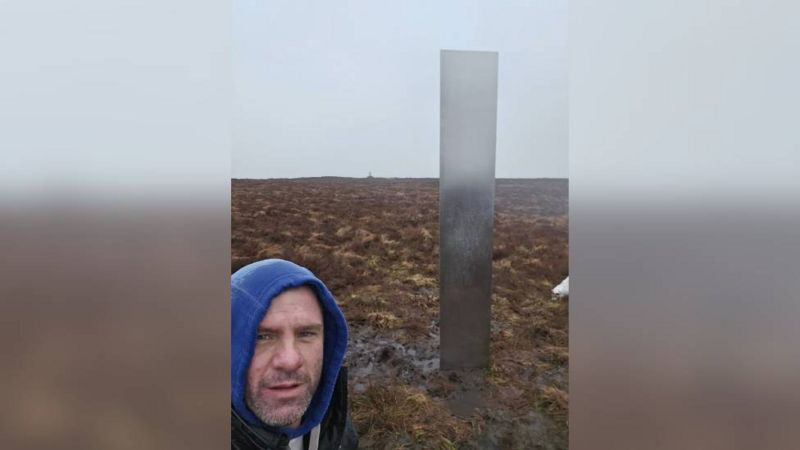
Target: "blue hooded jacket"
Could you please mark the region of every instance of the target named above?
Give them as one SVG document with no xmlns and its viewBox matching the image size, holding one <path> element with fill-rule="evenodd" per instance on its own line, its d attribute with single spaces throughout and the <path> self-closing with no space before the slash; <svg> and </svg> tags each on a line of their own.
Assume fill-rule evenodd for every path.
<svg viewBox="0 0 800 450">
<path fill-rule="evenodd" d="M 321 422 L 328 408 L 346 351 L 348 338 L 347 324 L 330 291 L 311 271 L 291 262 L 278 259 L 269 259 L 250 264 L 236 271 L 231 277 L 231 400 L 233 409 L 250 425 L 265 426 L 246 405 L 245 396 L 247 389 L 247 372 L 253 355 L 257 330 L 274 298 L 287 289 L 307 285 L 315 291 L 323 313 L 324 336 L 323 366 L 319 384 L 298 429 L 284 427 L 277 429 L 291 439 L 305 434 Z"/>
</svg>

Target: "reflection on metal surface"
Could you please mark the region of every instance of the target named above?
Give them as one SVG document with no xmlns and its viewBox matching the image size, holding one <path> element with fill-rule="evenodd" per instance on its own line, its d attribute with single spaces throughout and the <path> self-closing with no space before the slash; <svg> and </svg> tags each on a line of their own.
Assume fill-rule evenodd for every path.
<svg viewBox="0 0 800 450">
<path fill-rule="evenodd" d="M 440 295 L 441 369 L 488 367 L 489 362 L 492 235 L 493 230 L 498 54 L 493 52 L 451 51 L 443 50 L 441 54 L 440 169 Z"/>
</svg>

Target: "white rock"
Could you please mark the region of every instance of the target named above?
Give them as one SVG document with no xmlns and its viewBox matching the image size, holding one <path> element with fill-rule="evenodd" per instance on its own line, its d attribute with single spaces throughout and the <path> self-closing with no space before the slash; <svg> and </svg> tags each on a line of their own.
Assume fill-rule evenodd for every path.
<svg viewBox="0 0 800 450">
<path fill-rule="evenodd" d="M 557 286 L 551 291 L 557 297 L 561 298 L 569 296 L 569 277 L 567 277 Z"/>
</svg>

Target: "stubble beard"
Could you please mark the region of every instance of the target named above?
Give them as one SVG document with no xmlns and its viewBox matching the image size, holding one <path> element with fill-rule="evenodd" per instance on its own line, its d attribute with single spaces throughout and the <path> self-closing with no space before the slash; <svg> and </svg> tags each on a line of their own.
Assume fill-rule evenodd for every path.
<svg viewBox="0 0 800 450">
<path fill-rule="evenodd" d="M 247 405 L 256 416 L 264 423 L 270 426 L 283 427 L 298 423 L 309 406 L 317 387 L 319 380 L 319 375 L 313 379 L 308 373 L 299 373 L 291 374 L 279 373 L 260 379 L 256 389 L 249 385 L 246 399 Z M 302 383 L 306 388 L 304 392 L 296 398 L 285 400 L 274 399 L 268 400 L 259 394 L 269 387 L 280 383 Z"/>
</svg>

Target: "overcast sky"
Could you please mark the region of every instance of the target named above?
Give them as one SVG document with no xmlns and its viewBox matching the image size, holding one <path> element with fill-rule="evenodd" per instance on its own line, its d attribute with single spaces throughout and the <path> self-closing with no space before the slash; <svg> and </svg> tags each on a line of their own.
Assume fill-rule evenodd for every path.
<svg viewBox="0 0 800 450">
<path fill-rule="evenodd" d="M 567 0 L 511 2 L 469 1 L 312 1 L 234 0 L 233 65 L 234 94 L 232 175 L 236 178 L 272 178 L 317 176 L 390 177 L 439 177 L 439 49 L 499 51 L 498 115 L 496 177 L 567 177 L 568 146 L 567 99 Z"/>
</svg>

